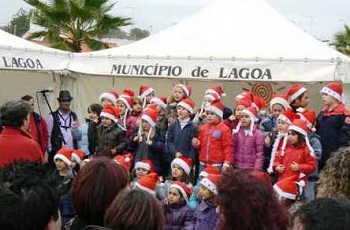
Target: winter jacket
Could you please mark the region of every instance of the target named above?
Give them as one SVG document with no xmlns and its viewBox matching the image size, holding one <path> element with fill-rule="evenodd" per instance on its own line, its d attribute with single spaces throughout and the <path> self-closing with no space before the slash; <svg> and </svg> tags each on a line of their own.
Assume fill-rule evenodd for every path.
<svg viewBox="0 0 350 230">
<path fill-rule="evenodd" d="M 31 138 L 30 134 L 25 132 L 18 128 L 11 127 L 5 126 L 2 131 L 0 135 L 0 168 L 17 160 L 25 160 L 34 161 L 38 160 L 44 162 L 42 151 L 39 146 L 37 142 L 36 142 Z"/>
<path fill-rule="evenodd" d="M 88 139 L 88 123 L 84 123 L 79 126 L 79 130 L 81 137 L 82 138 L 78 141 L 78 145 L 79 149 L 83 150 L 86 155 L 86 156 L 90 155 L 89 148 L 88 149 L 89 144 Z"/>
<path fill-rule="evenodd" d="M 48 149 L 49 134 L 48 133 L 46 121 L 40 115 L 35 112 L 31 113 L 30 112 L 29 128 L 31 136 L 40 146 L 43 153 L 44 154 Z"/>
<path fill-rule="evenodd" d="M 199 159 L 201 163 L 208 164 L 223 164 L 225 161 L 230 162 L 232 159 L 232 138 L 231 131 L 222 121 L 216 124 L 210 123 L 203 124 L 199 129 L 199 133 L 198 138 L 200 143 L 199 148 Z"/>
<path fill-rule="evenodd" d="M 110 152 L 113 148 L 117 148 L 116 149 L 117 154 L 122 154 L 126 147 L 127 142 L 126 141 L 126 133 L 116 124 L 111 125 L 113 126 L 106 127 L 102 125 L 98 126 L 97 129 L 97 142 L 96 140 L 97 148 L 97 154 L 112 157 L 115 155 Z"/>
<path fill-rule="evenodd" d="M 191 229 L 196 230 L 214 230 L 217 225 L 218 219 L 218 215 L 216 212 L 216 208 L 213 204 L 212 202 L 205 200 L 201 200 L 195 212 L 194 213 L 192 220 L 192 225 Z"/>
<path fill-rule="evenodd" d="M 314 151 L 316 157 L 317 163 L 319 162 L 322 156 L 322 146 L 320 140 L 320 136 L 318 135 L 314 132 L 313 132 L 308 136 L 311 147 L 315 150 Z M 316 164 L 316 169 L 313 173 L 309 175 L 309 180 L 312 181 L 317 181 L 319 173 L 318 168 L 318 164 Z"/>
<path fill-rule="evenodd" d="M 277 126 L 277 119 L 271 116 L 269 117 L 268 117 L 262 120 L 260 124 L 260 127 L 259 127 L 262 132 L 266 134 L 271 133 Z"/>
<path fill-rule="evenodd" d="M 195 163 L 196 156 L 196 152 L 194 148 L 192 146 L 192 138 L 196 137 L 197 135 L 197 127 L 192 123 L 194 122 L 190 121 L 184 126 L 182 130 L 181 131 L 181 126 L 179 121 L 177 118 L 176 122 L 172 123 L 169 127 L 167 137 L 167 158 L 168 162 L 171 162 L 175 157 L 175 153 L 177 152 L 181 152 L 183 156 L 188 157 L 190 157 Z"/>
<path fill-rule="evenodd" d="M 88 134 L 87 132 L 88 138 L 88 147 L 90 155 L 94 155 L 96 153 L 97 139 L 97 128 L 100 124 L 88 119 L 86 119 L 86 122 L 88 126 Z"/>
<path fill-rule="evenodd" d="M 264 136 L 262 132 L 258 129 L 254 127 L 252 136 L 246 136 L 243 128 L 240 129 L 239 132 L 233 135 L 233 153 L 234 159 L 232 162 L 234 166 L 238 168 L 262 170 L 264 162 L 264 154 L 263 150 L 264 144 Z"/>
<path fill-rule="evenodd" d="M 166 223 L 165 230 L 190 230 L 191 228 L 193 213 L 186 204 L 185 201 L 184 203 L 178 204 L 165 204 L 164 207 L 165 217 Z"/>
<path fill-rule="evenodd" d="M 331 111 L 327 111 L 327 108 L 323 108 L 323 109 L 319 114 L 317 118 L 316 133 L 321 137 L 322 151 L 322 157 L 319 165 L 321 170 L 325 164 L 327 160 L 331 155 L 332 152 L 336 151 L 340 147 L 349 145 L 350 129 L 350 115 L 343 104 L 340 104 Z"/>
<path fill-rule="evenodd" d="M 156 171 L 159 175 L 163 175 L 164 174 L 161 163 L 163 161 L 164 155 L 164 151 L 165 135 L 164 131 L 159 129 L 160 128 L 155 127 L 155 134 L 153 138 L 152 139 L 152 144 L 150 145 L 149 146 L 146 142 L 147 138 L 144 134 L 141 142 L 137 141 L 138 142 L 132 142 L 132 146 L 134 149 L 134 162 L 140 161 L 144 159 L 148 159 L 152 160 L 153 163 Z M 136 128 L 133 135 L 130 140 L 133 140 L 138 134 L 138 128 Z"/>
<path fill-rule="evenodd" d="M 288 177 L 292 176 L 296 174 L 299 176 L 300 172 L 306 175 L 308 175 L 315 171 L 316 167 L 316 158 L 312 157 L 309 150 L 306 144 L 296 147 L 290 144 L 287 144 L 285 151 L 283 156 L 281 155 L 282 151 L 277 152 L 276 156 L 274 160 L 273 167 L 274 171 L 276 172 L 275 167 L 276 169 L 276 166 L 281 164 L 285 166 L 285 170 L 278 176 L 278 180 L 281 180 Z M 293 161 L 299 164 L 299 171 L 297 172 L 293 172 L 290 167 Z"/>
</svg>

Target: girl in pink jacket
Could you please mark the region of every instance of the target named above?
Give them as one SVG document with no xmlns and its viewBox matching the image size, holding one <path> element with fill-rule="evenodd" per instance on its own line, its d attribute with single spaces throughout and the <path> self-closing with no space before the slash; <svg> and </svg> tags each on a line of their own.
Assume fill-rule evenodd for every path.
<svg viewBox="0 0 350 230">
<path fill-rule="evenodd" d="M 264 161 L 264 154 L 263 150 L 264 142 L 264 135 L 255 125 L 255 121 L 257 121 L 257 109 L 253 107 L 245 108 L 241 113 L 240 120 L 237 126 L 233 131 L 233 164 L 236 168 L 256 170 L 262 170 Z"/>
</svg>

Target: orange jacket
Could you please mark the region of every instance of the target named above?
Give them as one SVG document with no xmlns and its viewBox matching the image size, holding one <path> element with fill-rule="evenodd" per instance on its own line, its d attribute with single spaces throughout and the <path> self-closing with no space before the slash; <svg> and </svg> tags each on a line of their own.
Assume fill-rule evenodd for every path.
<svg viewBox="0 0 350 230">
<path fill-rule="evenodd" d="M 207 123 L 200 126 L 199 130 L 198 139 L 200 143 L 199 146 L 199 158 L 200 162 L 207 164 L 223 164 L 225 161 L 229 163 L 233 163 L 232 161 L 233 157 L 232 146 L 232 137 L 231 130 L 222 122 L 215 124 Z"/>
</svg>

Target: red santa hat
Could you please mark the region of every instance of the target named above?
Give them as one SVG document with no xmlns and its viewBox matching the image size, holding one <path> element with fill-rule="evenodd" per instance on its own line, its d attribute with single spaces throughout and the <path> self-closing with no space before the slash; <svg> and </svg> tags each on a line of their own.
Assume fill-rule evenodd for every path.
<svg viewBox="0 0 350 230">
<path fill-rule="evenodd" d="M 179 181 L 175 181 L 168 187 L 170 188 L 174 188 L 178 189 L 184 198 L 187 203 L 189 198 L 190 197 L 192 192 L 190 188 L 184 183 Z"/>
<path fill-rule="evenodd" d="M 310 155 L 316 158 L 314 151 L 309 141 L 308 135 L 310 134 L 310 131 L 307 125 L 306 121 L 299 119 L 295 119 L 292 124 L 288 127 L 288 130 L 292 130 L 301 134 L 304 136 L 306 144 L 310 152 Z M 286 141 L 284 141 L 282 146 L 282 150 L 281 154 L 282 156 L 284 155 L 284 151 L 286 147 Z M 286 137 L 285 139 L 287 139 Z"/>
<path fill-rule="evenodd" d="M 242 98 L 237 101 L 236 102 L 236 107 L 239 106 L 243 106 L 247 108 L 251 106 L 252 106 L 252 102 L 247 98 Z"/>
<path fill-rule="evenodd" d="M 105 117 L 110 119 L 116 123 L 117 123 L 120 117 L 120 111 L 116 108 L 115 107 L 110 105 L 105 105 L 107 106 L 104 106 L 100 114 L 100 117 Z"/>
<path fill-rule="evenodd" d="M 205 94 L 204 98 L 209 102 L 215 101 L 216 100 L 220 100 L 220 96 L 219 98 L 218 94 L 212 93 L 207 93 L 209 94 Z"/>
<path fill-rule="evenodd" d="M 178 87 L 182 89 L 188 98 L 189 97 L 191 96 L 192 87 L 189 85 L 179 84 L 177 84 L 173 87 L 172 92 L 174 92 L 174 90 Z"/>
<path fill-rule="evenodd" d="M 59 151 L 55 154 L 54 158 L 54 162 L 57 159 L 61 160 L 69 166 L 71 166 L 72 162 L 71 161 L 72 153 L 74 150 L 70 148 L 64 147 L 62 147 L 62 148 L 58 150 Z"/>
<path fill-rule="evenodd" d="M 133 90 L 129 89 L 124 89 L 121 95 L 119 96 L 128 97 L 134 98 L 135 96 L 135 94 Z"/>
<path fill-rule="evenodd" d="M 180 102 L 179 102 L 177 106 L 180 106 L 188 111 L 192 114 L 194 113 L 194 109 L 195 103 L 188 97 L 184 99 Z"/>
<path fill-rule="evenodd" d="M 125 104 L 125 105 L 127 109 L 127 110 L 131 111 L 132 110 L 133 102 L 133 98 L 131 97 L 125 97 L 124 95 L 120 95 L 120 97 L 116 100 L 119 101 L 120 101 Z"/>
<path fill-rule="evenodd" d="M 306 184 L 304 179 L 305 175 L 301 173 L 300 175 L 296 174 L 292 176 L 284 178 L 284 179 L 278 181 L 273 187 L 274 191 L 278 194 L 279 197 L 283 198 L 287 198 L 291 200 L 296 200 L 297 196 L 301 196 L 303 192 L 303 188 L 304 188 Z"/>
<path fill-rule="evenodd" d="M 113 159 L 114 161 L 120 165 L 121 165 L 128 171 L 130 171 L 131 166 L 133 158 L 133 155 L 130 153 L 125 153 L 127 154 L 120 155 L 116 155 Z"/>
<path fill-rule="evenodd" d="M 213 86 L 205 91 L 205 94 L 211 94 L 209 93 L 216 94 L 219 98 L 223 97 L 226 97 L 226 95 L 222 87 L 223 86 L 216 85 L 214 86 Z"/>
<path fill-rule="evenodd" d="M 270 108 L 272 112 L 272 107 L 276 104 L 277 104 L 281 105 L 284 109 L 285 110 L 290 109 L 290 106 L 287 100 L 287 96 L 285 95 L 279 94 L 277 94 L 273 96 L 270 102 Z"/>
<path fill-rule="evenodd" d="M 236 102 L 239 101 L 239 100 L 245 98 L 243 99 L 247 99 L 251 101 L 252 95 L 252 93 L 248 91 L 243 91 L 245 92 L 242 92 L 237 95 L 236 94 L 235 100 Z"/>
<path fill-rule="evenodd" d="M 287 94 L 288 98 L 290 103 L 294 101 L 296 99 L 301 95 L 307 91 L 308 90 L 304 87 L 298 84 L 294 84 L 296 85 L 292 85 L 289 90 Z"/>
<path fill-rule="evenodd" d="M 167 107 L 167 100 L 165 96 L 160 96 L 156 97 L 153 97 L 150 102 L 151 104 L 155 104 L 163 109 L 166 109 Z"/>
<path fill-rule="evenodd" d="M 178 157 L 180 158 L 175 158 L 171 163 L 171 169 L 175 164 L 182 168 L 187 175 L 189 175 L 191 170 L 192 164 L 193 163 L 191 158 L 185 157 Z"/>
<path fill-rule="evenodd" d="M 158 115 L 158 111 L 156 109 L 148 108 L 144 110 L 143 113 L 141 117 L 141 119 L 146 121 L 153 127 L 155 126 L 157 121 Z"/>
<path fill-rule="evenodd" d="M 117 92 L 113 91 L 107 91 L 109 92 L 105 92 L 100 95 L 99 100 L 102 102 L 103 99 L 107 99 L 111 101 L 114 105 L 115 104 L 119 96 Z"/>
<path fill-rule="evenodd" d="M 157 194 L 156 193 L 155 191 L 157 184 L 158 180 L 158 176 L 157 173 L 150 173 L 140 178 L 135 184 L 136 187 L 153 195 Z"/>
<path fill-rule="evenodd" d="M 212 101 L 208 107 L 207 106 L 206 111 L 212 112 L 218 116 L 218 117 L 223 118 L 223 114 L 224 106 L 220 100 L 215 100 L 217 101 Z"/>
<path fill-rule="evenodd" d="M 321 95 L 323 93 L 328 95 L 336 99 L 337 101 L 342 102 L 343 99 L 342 98 L 343 88 L 341 83 L 337 82 L 330 82 L 324 87 L 320 90 Z"/>
<path fill-rule="evenodd" d="M 200 172 L 199 177 L 206 177 L 210 174 L 220 174 L 220 170 L 216 167 L 209 165 Z"/>
<path fill-rule="evenodd" d="M 253 102 L 252 104 L 255 108 L 256 106 L 257 111 L 259 111 L 264 108 L 265 108 L 266 104 L 264 100 L 260 97 L 255 95 L 253 95 L 252 102 Z"/>
<path fill-rule="evenodd" d="M 293 124 L 291 123 L 297 118 L 297 114 L 292 111 L 291 109 L 287 109 L 284 113 L 282 113 L 278 116 L 277 120 L 281 120 L 289 124 Z"/>
<path fill-rule="evenodd" d="M 258 112 L 256 108 L 256 107 L 251 106 L 251 107 L 246 108 L 242 110 L 241 114 L 245 114 L 249 116 L 251 121 L 250 128 L 248 135 L 251 136 L 253 135 L 253 130 L 255 123 L 258 119 Z M 240 120 L 236 127 L 233 131 L 233 135 L 234 134 L 238 133 L 241 127 L 241 122 Z"/>
<path fill-rule="evenodd" d="M 151 87 L 147 85 L 141 85 L 139 89 L 139 95 L 142 101 L 147 96 L 152 93 L 155 92 L 155 91 L 156 90 Z"/>
<path fill-rule="evenodd" d="M 154 168 L 153 162 L 151 160 L 145 159 L 137 162 L 136 162 L 134 167 L 135 169 L 140 168 L 147 170 L 151 172 L 155 171 Z"/>
<path fill-rule="evenodd" d="M 220 174 L 210 174 L 205 178 L 203 178 L 200 182 L 200 183 L 216 195 L 218 195 L 218 193 L 217 186 L 220 181 L 222 177 Z"/>
<path fill-rule="evenodd" d="M 80 164 L 83 160 L 85 156 L 85 152 L 81 150 L 77 149 L 74 149 L 71 155 L 72 159 L 73 157 L 77 163 Z"/>
<path fill-rule="evenodd" d="M 315 127 L 316 121 L 316 114 L 314 110 L 308 109 L 306 109 L 302 112 L 297 114 L 301 120 L 302 120 L 306 121 L 309 131 L 314 132 L 316 131 Z"/>
</svg>

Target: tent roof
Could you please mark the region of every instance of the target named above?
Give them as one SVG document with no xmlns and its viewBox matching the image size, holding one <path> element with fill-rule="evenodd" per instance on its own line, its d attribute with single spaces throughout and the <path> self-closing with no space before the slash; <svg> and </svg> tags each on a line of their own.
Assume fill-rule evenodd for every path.
<svg viewBox="0 0 350 230">
<path fill-rule="evenodd" d="M 64 70 L 68 66 L 69 56 L 69 52 L 58 50 L 51 48 L 39 45 L 8 33 L 0 29 L 0 53 L 2 57 L 0 64 L 0 69 L 9 69 L 32 70 Z"/>
<path fill-rule="evenodd" d="M 169 60 L 175 60 L 178 64 L 185 60 L 195 60 L 202 62 L 209 60 L 218 63 L 229 60 L 237 62 L 246 63 L 252 64 L 261 61 L 275 64 L 281 62 L 288 63 L 307 63 L 314 62 L 318 67 L 322 66 L 323 70 L 313 71 L 314 76 L 320 81 L 332 80 L 339 59 L 350 63 L 350 59 L 307 34 L 280 15 L 264 0 L 215 0 L 200 12 L 184 21 L 154 35 L 129 45 L 90 53 L 75 55 L 69 68 L 74 71 L 97 74 L 109 74 L 111 68 L 106 65 L 107 71 L 103 71 L 102 66 L 95 69 L 93 65 L 82 68 L 83 62 L 92 58 L 110 58 L 109 64 L 116 63 L 137 63 L 146 64 L 151 62 L 141 62 L 140 59 L 152 59 L 160 61 Z M 295 81 L 306 81 L 304 74 L 310 74 L 304 67 L 298 72 L 288 72 L 278 67 L 278 74 L 291 80 L 289 76 L 297 76 Z M 317 78 L 317 74 L 323 74 L 323 78 Z M 324 70 L 324 63 L 329 66 Z M 290 68 L 301 68 L 295 65 Z M 105 63 L 98 62 L 99 66 Z"/>
</svg>

